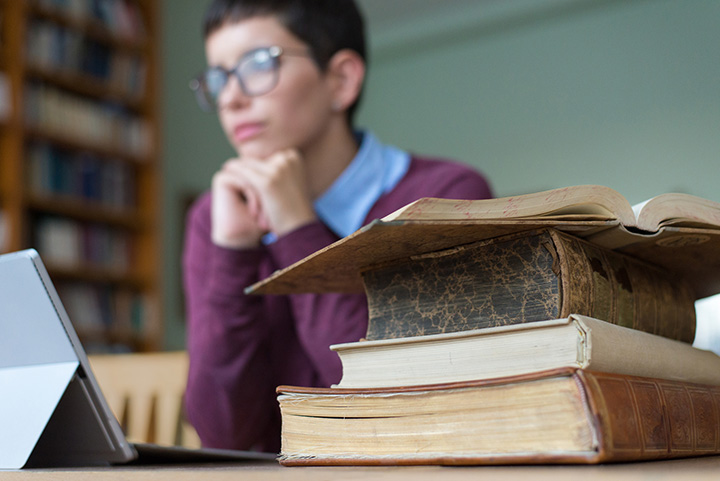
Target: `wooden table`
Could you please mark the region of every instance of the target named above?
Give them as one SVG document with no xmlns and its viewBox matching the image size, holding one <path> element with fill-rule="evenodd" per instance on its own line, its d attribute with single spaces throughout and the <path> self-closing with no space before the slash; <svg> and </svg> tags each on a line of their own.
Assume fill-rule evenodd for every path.
<svg viewBox="0 0 720 481">
<path fill-rule="evenodd" d="M 343 480 L 394 480 L 433 481 L 482 479 L 484 481 L 525 479 L 554 481 L 635 480 L 720 480 L 720 456 L 678 460 L 583 466 L 508 466 L 452 467 L 421 466 L 415 467 L 283 467 L 274 462 L 223 463 L 208 465 L 117 466 L 104 468 L 38 469 L 15 471 L 0 471 L 0 480 L 45 480 L 101 481 L 105 480 L 198 481 L 231 480 L 235 481 L 270 480 L 306 481 Z"/>
</svg>

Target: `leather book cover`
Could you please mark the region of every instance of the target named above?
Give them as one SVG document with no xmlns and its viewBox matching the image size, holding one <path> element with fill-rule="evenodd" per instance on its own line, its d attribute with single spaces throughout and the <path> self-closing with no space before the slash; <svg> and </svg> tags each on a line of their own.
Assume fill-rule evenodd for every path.
<svg viewBox="0 0 720 481">
<path fill-rule="evenodd" d="M 578 370 L 575 375 L 588 393 L 588 403 L 594 414 L 601 445 L 596 461 L 624 461 L 686 457 L 720 453 L 720 387 L 708 385 Z"/>
<path fill-rule="evenodd" d="M 561 288 L 563 295 L 560 317 L 565 317 L 575 313 L 589 316 L 626 327 L 686 342 L 692 343 L 695 335 L 696 322 L 693 292 L 689 285 L 666 270 L 642 260 L 605 249 L 576 237 L 550 229 L 549 233 L 558 254 Z"/>
<path fill-rule="evenodd" d="M 363 275 L 369 310 L 368 340 L 387 339 L 478 329 L 564 317 L 574 314 L 586 315 L 620 325 L 691 343 L 695 330 L 694 296 L 689 286 L 657 266 L 600 247 L 553 229 L 541 229 L 507 236 L 408 258 L 366 270 Z"/>
</svg>

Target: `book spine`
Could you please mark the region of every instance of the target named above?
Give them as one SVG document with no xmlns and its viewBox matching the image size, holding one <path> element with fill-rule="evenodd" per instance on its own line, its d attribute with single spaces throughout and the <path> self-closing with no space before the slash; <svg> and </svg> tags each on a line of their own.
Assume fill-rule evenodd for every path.
<svg viewBox="0 0 720 481">
<path fill-rule="evenodd" d="M 53 21 L 35 19 L 28 24 L 27 39 L 27 60 L 30 65 L 55 74 L 71 75 L 73 79 L 83 81 L 93 80 L 133 98 L 143 90 L 146 72 L 142 57 L 137 52 L 131 53 L 114 49 L 111 40 L 106 39 L 99 41 L 81 33 L 77 29 L 65 27 Z M 66 13 L 58 13 L 63 18 L 72 18 Z"/>
<path fill-rule="evenodd" d="M 84 349 L 89 353 L 112 352 L 129 352 L 136 348 L 135 344 L 151 327 L 148 321 L 151 307 L 142 294 L 130 288 L 120 287 L 80 281 L 67 281 L 58 284 L 58 293 L 69 316 L 83 343 Z"/>
<path fill-rule="evenodd" d="M 37 84 L 28 84 L 25 93 L 25 114 L 27 123 L 30 127 L 38 129 L 48 135 L 57 136 L 72 142 L 80 142 L 106 149 L 112 149 L 141 161 L 149 153 L 152 136 L 149 125 L 140 117 L 119 104 L 99 103 L 77 95 L 67 93 L 56 88 Z"/>
<path fill-rule="evenodd" d="M 551 238 L 546 230 L 531 236 L 526 233 L 504 237 L 500 240 L 483 241 L 470 245 L 415 257 L 364 272 L 363 279 L 368 300 L 369 322 L 366 338 L 372 340 L 445 333 L 557 318 L 560 302 L 559 281 L 553 269 L 556 263 Z"/>
<path fill-rule="evenodd" d="M 10 80 L 7 74 L 0 70 L 0 121 L 4 121 L 10 118 L 12 113 L 12 102 Z M 2 50 L 2 46 L 0 43 L 0 51 Z"/>
<path fill-rule="evenodd" d="M 34 243 L 43 255 L 46 261 L 56 267 L 74 269 L 85 267 L 92 267 L 122 274 L 130 272 L 133 260 L 131 236 L 125 231 L 100 224 L 81 222 L 57 216 L 41 216 L 33 223 L 34 235 Z"/>
<path fill-rule="evenodd" d="M 601 447 L 597 461 L 622 461 L 673 458 L 708 455 L 720 453 L 720 387 L 682 382 L 585 371 L 577 371 L 576 378 L 587 394 L 588 408 L 592 411 Z"/>
<path fill-rule="evenodd" d="M 0 208 L 0 253 L 4 253 L 7 249 L 9 234 L 9 228 L 8 224 L 7 215 L 4 210 Z"/>
<path fill-rule="evenodd" d="M 105 157 L 85 152 L 77 153 L 55 147 L 50 144 L 37 142 L 29 145 L 27 154 L 29 173 L 29 183 L 32 193 L 41 196 L 63 198 L 85 203 L 87 201 L 93 205 L 121 211 L 131 209 L 135 204 L 135 193 L 137 189 L 135 183 L 134 166 L 111 157 Z"/>
<path fill-rule="evenodd" d="M 566 317 L 572 314 L 586 315 L 622 326 L 689 343 L 693 342 L 696 323 L 693 294 L 689 285 L 661 268 L 632 257 L 609 250 L 557 231 L 550 230 L 560 261 L 562 297 L 559 317 Z"/>
</svg>

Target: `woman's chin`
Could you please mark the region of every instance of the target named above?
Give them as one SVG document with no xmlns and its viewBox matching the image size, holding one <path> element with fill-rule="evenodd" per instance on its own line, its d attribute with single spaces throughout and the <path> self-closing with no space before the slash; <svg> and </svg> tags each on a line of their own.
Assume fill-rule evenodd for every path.
<svg viewBox="0 0 720 481">
<path fill-rule="evenodd" d="M 235 148 L 238 154 L 241 158 L 254 158 L 263 159 L 268 157 L 279 149 L 269 146 L 265 145 L 258 145 L 255 143 L 246 143 L 241 145 L 235 145 Z"/>
<path fill-rule="evenodd" d="M 284 145 L 272 144 L 257 142 L 247 142 L 235 145 L 235 149 L 240 157 L 250 158 L 265 159 L 278 152 L 290 148 Z"/>
</svg>

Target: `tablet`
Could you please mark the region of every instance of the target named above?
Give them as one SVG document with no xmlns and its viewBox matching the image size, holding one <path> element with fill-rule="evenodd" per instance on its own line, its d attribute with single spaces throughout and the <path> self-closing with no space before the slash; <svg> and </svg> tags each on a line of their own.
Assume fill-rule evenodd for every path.
<svg viewBox="0 0 720 481">
<path fill-rule="evenodd" d="M 86 466 L 142 462 L 188 462 L 226 460 L 266 460 L 275 458 L 275 454 L 215 449 L 200 449 L 129 443 L 104 397 L 94 376 L 85 352 L 38 253 L 30 249 L 0 256 L 0 394 L 0 469 L 18 469 L 24 467 Z"/>
</svg>

